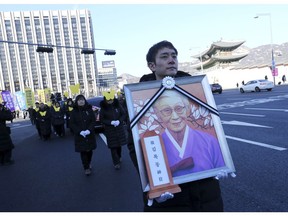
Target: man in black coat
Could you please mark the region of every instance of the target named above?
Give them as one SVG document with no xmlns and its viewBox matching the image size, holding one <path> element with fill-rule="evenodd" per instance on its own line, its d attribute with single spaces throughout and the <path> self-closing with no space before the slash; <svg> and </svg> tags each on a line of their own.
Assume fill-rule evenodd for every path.
<svg viewBox="0 0 288 216">
<path fill-rule="evenodd" d="M 168 199 L 156 199 L 151 206 L 146 205 L 148 202 L 147 193 L 143 193 L 144 203 L 144 211 L 149 211 L 184 212 L 192 211 L 195 212 L 218 212 L 223 211 L 223 203 L 219 184 L 218 180 L 211 178 L 203 179 L 178 185 L 182 188 L 180 193 L 175 193 L 174 196 L 168 196 Z M 173 44 L 167 41 L 162 41 L 152 46 L 149 50 L 146 57 L 147 64 L 152 73 L 144 75 L 140 78 L 140 82 L 156 80 L 162 80 L 166 76 L 177 78 L 178 77 L 190 76 L 189 74 L 178 70 L 178 61 L 177 57 L 178 53 L 177 49 L 173 45 Z M 138 169 L 135 150 L 132 139 L 130 139 L 128 145 L 130 152 L 130 156 L 136 168 Z"/>
<path fill-rule="evenodd" d="M 5 107 L 4 104 L 0 104 L 0 165 L 9 165 L 14 163 L 15 162 L 11 159 L 12 155 L 12 149 L 14 148 L 14 144 L 12 142 L 10 135 L 11 132 L 9 127 L 6 126 L 6 122 L 7 120 L 11 121 L 13 118 L 13 116 L 10 110 Z"/>
</svg>

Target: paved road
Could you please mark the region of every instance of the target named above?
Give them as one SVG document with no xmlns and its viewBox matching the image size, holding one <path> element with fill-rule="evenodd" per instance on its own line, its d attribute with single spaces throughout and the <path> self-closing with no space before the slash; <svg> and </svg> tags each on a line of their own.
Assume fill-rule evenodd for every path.
<svg viewBox="0 0 288 216">
<path fill-rule="evenodd" d="M 53 136 L 51 141 L 42 141 L 38 138 L 34 127 L 30 126 L 30 122 L 16 122 L 12 123 L 15 127 L 12 131 L 13 137 L 16 147 L 12 154 L 16 163 L 11 166 L 0 167 L 0 211 L 19 211 L 24 212 L 28 211 L 37 212 L 63 211 L 68 212 L 85 212 L 89 211 L 98 212 L 133 212 L 142 211 L 142 205 L 141 201 L 142 195 L 141 188 L 137 173 L 130 160 L 127 148 L 123 148 L 123 156 L 122 169 L 118 171 L 114 170 L 111 159 L 110 152 L 102 141 L 97 137 L 98 147 L 94 152 L 92 165 L 93 167 L 93 173 L 90 177 L 85 176 L 81 163 L 79 153 L 74 152 L 74 146 L 72 136 L 68 133 L 65 138 L 61 138 Z"/>
<path fill-rule="evenodd" d="M 222 190 L 226 211 L 243 212 L 288 212 L 288 207 L 287 203 L 288 197 L 288 188 L 287 183 L 288 175 L 287 171 L 288 151 L 288 126 L 287 122 L 288 116 L 288 85 L 275 87 L 272 92 L 248 93 L 240 94 L 237 90 L 226 91 L 221 95 L 214 95 L 224 130 L 234 163 L 237 175 L 236 179 L 230 178 L 221 181 Z"/>
<path fill-rule="evenodd" d="M 86 177 L 83 172 L 79 154 L 74 152 L 73 139 L 68 133 L 64 139 L 53 136 L 51 141 L 43 142 L 37 137 L 35 128 L 27 121 L 15 121 L 12 126 L 12 136 L 16 147 L 13 153 L 16 162 L 13 166 L 0 167 L 0 212 L 63 212 L 142 212 L 142 192 L 138 176 L 130 160 L 126 146 L 123 151 L 123 165 L 120 171 L 113 170 L 110 153 L 100 137 L 98 137 L 98 147 L 93 156 L 93 175 Z M 288 106 L 288 86 L 276 88 L 271 92 L 241 94 L 235 90 L 225 91 L 220 95 L 215 94 L 215 100 L 218 107 L 226 136 L 242 138 L 247 140 L 239 140 L 227 139 L 236 170 L 237 177 L 220 180 L 226 212 L 284 212 L 288 211 L 287 203 L 288 197 L 288 188 L 286 183 L 288 178 L 287 170 L 288 150 L 281 151 L 249 143 L 248 141 L 267 144 L 284 148 L 288 148 L 288 135 L 287 114 L 286 110 Z M 269 127 L 242 126 L 238 123 L 242 122 Z M 230 122 L 239 122 L 235 125 L 227 124 Z"/>
</svg>

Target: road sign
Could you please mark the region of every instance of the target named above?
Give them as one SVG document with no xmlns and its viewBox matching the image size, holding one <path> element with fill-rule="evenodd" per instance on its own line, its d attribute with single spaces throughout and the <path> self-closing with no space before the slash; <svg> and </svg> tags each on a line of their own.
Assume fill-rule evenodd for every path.
<svg viewBox="0 0 288 216">
<path fill-rule="evenodd" d="M 278 76 L 278 68 L 274 68 L 276 69 L 272 70 L 272 76 Z"/>
</svg>

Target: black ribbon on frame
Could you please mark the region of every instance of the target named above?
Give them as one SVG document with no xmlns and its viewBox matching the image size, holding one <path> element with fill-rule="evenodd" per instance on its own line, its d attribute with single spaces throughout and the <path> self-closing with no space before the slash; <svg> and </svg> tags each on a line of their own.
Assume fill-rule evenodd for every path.
<svg viewBox="0 0 288 216">
<path fill-rule="evenodd" d="M 165 90 L 165 87 L 162 85 L 161 87 L 153 96 L 148 102 L 148 103 L 144 105 L 144 106 L 140 111 L 140 112 L 136 114 L 136 115 L 131 121 L 130 128 L 132 129 L 136 124 L 142 117 L 146 112 L 159 97 Z"/>
<path fill-rule="evenodd" d="M 175 91 L 176 90 L 184 95 L 188 97 L 195 102 L 200 105 L 204 107 L 214 114 L 218 116 L 219 116 L 219 114 L 218 110 L 208 104 L 204 102 L 198 98 L 194 96 L 180 87 L 176 85 L 174 87 Z"/>
<path fill-rule="evenodd" d="M 136 115 L 132 120 L 130 126 L 131 130 L 142 117 L 152 105 L 161 95 L 165 90 L 166 88 L 162 85 L 161 87 L 153 96 L 149 101 L 148 103 L 144 105 L 144 106 Z M 176 85 L 173 85 L 175 86 L 171 89 L 174 89 L 182 94 L 186 96 L 198 104 L 206 108 L 207 109 L 212 113 L 218 116 L 219 116 L 219 114 L 218 110 L 194 96 L 180 87 Z"/>
</svg>

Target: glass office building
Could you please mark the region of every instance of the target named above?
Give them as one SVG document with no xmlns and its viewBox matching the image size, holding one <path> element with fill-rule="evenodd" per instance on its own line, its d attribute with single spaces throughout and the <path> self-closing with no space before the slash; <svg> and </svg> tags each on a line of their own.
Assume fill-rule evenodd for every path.
<svg viewBox="0 0 288 216">
<path fill-rule="evenodd" d="M 0 42 L 0 72 L 0 90 L 7 90 L 13 93 L 20 91 L 24 91 L 25 88 L 31 88 L 35 93 L 39 89 L 50 89 L 54 93 L 59 92 L 63 94 L 66 90 L 69 92 L 69 86 L 80 83 L 80 93 L 88 97 L 97 95 L 97 71 L 96 52 L 93 54 L 81 54 L 81 48 L 95 48 L 91 16 L 89 10 L 74 10 L 68 11 L 64 11 L 38 11 L 16 12 L 0 12 Z M 53 45 L 53 52 L 49 53 L 45 52 L 36 52 L 37 47 L 41 45 Z"/>
</svg>

